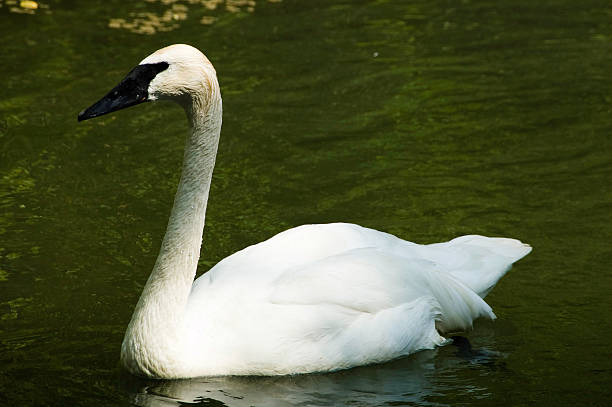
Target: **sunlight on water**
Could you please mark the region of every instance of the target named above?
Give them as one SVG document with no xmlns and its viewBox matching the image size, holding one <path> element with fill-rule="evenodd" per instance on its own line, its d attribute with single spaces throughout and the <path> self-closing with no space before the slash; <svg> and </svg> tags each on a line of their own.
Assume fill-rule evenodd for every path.
<svg viewBox="0 0 612 407">
<path fill-rule="evenodd" d="M 48 4 L 40 2 L 28 0 L 23 0 L 19 1 L 15 0 L 2 0 L 0 3 L 0 8 L 5 7 L 12 13 L 21 14 L 34 14 L 37 12 L 41 12 L 50 13 L 50 8 Z"/>
<path fill-rule="evenodd" d="M 253 13 L 257 4 L 256 0 L 190 0 L 186 1 L 176 0 L 146 0 L 147 3 L 160 3 L 164 6 L 163 11 L 156 12 L 152 11 L 148 11 L 130 12 L 128 18 L 114 18 L 109 21 L 108 27 L 113 28 L 124 29 L 134 33 L 151 35 L 157 32 L 171 31 L 179 27 L 182 21 L 186 20 L 191 12 L 199 16 L 199 23 L 206 25 L 212 24 L 219 18 L 215 15 L 203 14 L 201 12 L 207 13 L 215 11 L 235 13 L 245 12 L 249 13 Z M 266 0 L 273 4 L 282 0 Z"/>
</svg>

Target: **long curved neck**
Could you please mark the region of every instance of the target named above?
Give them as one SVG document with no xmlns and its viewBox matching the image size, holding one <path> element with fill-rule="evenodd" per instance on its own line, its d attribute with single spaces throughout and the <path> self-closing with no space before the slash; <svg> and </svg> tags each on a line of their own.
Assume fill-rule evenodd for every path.
<svg viewBox="0 0 612 407">
<path fill-rule="evenodd" d="M 182 172 L 167 228 L 158 257 L 147 286 L 151 285 L 151 280 L 161 280 L 177 289 L 178 282 L 181 282 L 182 298 L 186 299 L 196 272 L 200 251 L 210 184 L 216 157 L 221 125 L 221 102 L 220 97 L 206 107 L 206 103 L 194 103 L 185 108 L 191 125 L 190 134 L 186 140 Z M 171 296 L 177 297 L 177 293 Z"/>
<path fill-rule="evenodd" d="M 167 228 L 156 263 L 146 284 L 127 330 L 122 349 L 122 360 L 127 368 L 135 373 L 141 373 L 152 376 L 160 376 L 159 369 L 171 369 L 171 360 L 179 344 L 180 328 L 195 274 L 200 253 L 209 189 L 216 156 L 221 126 L 222 104 L 218 86 L 215 82 L 209 97 L 193 98 L 184 107 L 190 123 L 190 133 L 186 140 L 182 173 Z"/>
</svg>

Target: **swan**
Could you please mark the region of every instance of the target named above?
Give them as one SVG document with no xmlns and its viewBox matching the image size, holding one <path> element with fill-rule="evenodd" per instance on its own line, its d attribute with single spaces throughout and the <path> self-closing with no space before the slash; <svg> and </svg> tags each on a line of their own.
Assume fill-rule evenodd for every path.
<svg viewBox="0 0 612 407">
<path fill-rule="evenodd" d="M 445 334 L 470 329 L 475 318 L 496 318 L 484 298 L 513 263 L 529 253 L 532 247 L 517 240 L 468 235 L 442 243 L 422 245 L 403 240 L 390 234 L 348 223 L 305 225 L 287 230 L 227 257 L 194 281 L 200 252 L 209 190 L 222 123 L 222 99 L 214 67 L 202 52 L 189 45 L 176 44 L 158 50 L 143 60 L 108 94 L 78 115 L 78 122 L 148 101 L 171 100 L 184 107 L 190 127 L 185 146 L 181 177 L 158 257 L 129 322 L 121 348 L 120 363 L 133 375 L 169 379 L 226 375 L 281 375 L 332 371 L 382 362 L 448 343 Z"/>
</svg>

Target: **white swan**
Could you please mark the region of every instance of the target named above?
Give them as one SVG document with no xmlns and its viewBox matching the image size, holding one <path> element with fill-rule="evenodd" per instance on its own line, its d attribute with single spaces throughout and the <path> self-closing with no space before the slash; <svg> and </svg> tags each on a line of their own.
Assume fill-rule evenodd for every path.
<svg viewBox="0 0 612 407">
<path fill-rule="evenodd" d="M 201 244 L 208 195 L 221 127 L 222 101 L 214 67 L 201 52 L 189 45 L 173 45 L 157 51 L 143 60 L 124 80 L 101 100 L 79 114 L 79 121 L 91 118 L 146 101 L 169 99 L 183 105 L 192 128 L 186 142 L 182 175 L 159 255 L 128 326 L 121 350 L 121 362 L 131 373 L 158 378 L 183 378 L 212 375 L 275 375 L 331 371 L 384 361 L 447 343 L 441 334 L 468 329 L 477 317 L 495 318 L 493 312 L 483 299 L 513 263 L 530 252 L 531 247 L 513 239 L 464 236 L 444 243 L 421 245 L 402 240 L 392 235 L 351 224 L 306 225 L 287 230 L 259 244 L 248 247 L 226 258 L 194 282 Z"/>
</svg>

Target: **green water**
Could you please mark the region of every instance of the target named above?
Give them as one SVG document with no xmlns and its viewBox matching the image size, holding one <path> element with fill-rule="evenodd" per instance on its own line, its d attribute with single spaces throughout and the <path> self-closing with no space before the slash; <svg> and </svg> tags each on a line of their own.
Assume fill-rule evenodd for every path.
<svg viewBox="0 0 612 407">
<path fill-rule="evenodd" d="M 116 1 L 45 1 L 34 11 L 4 0 L 0 8 L 0 405 L 352 405 L 610 405 L 612 353 L 609 343 L 612 277 L 612 138 L 612 4 L 602 1 L 444 1 L 228 0 L 120 2 Z M 425 244 L 472 233 L 514 237 L 530 243 L 535 249 L 504 278 L 487 299 L 499 318 L 494 322 L 479 321 L 464 341 L 390 363 L 331 374 L 278 378 L 216 378 L 169 382 L 140 380 L 120 371 L 118 357 L 123 333 L 158 250 L 177 183 L 186 124 L 182 110 L 167 104 L 147 104 L 79 124 L 76 114 L 106 93 L 139 61 L 154 50 L 181 41 L 201 48 L 216 66 L 224 98 L 224 124 L 211 193 L 200 268 L 203 272 L 225 256 L 294 225 L 338 221 L 353 222 Z"/>
</svg>

